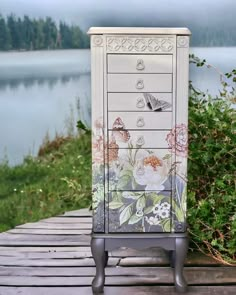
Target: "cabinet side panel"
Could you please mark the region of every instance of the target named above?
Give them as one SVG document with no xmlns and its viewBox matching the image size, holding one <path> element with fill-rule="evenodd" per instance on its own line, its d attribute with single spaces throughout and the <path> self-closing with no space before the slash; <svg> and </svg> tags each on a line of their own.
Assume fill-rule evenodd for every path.
<svg viewBox="0 0 236 295">
<path fill-rule="evenodd" d="M 103 104 L 103 47 L 104 41 L 102 35 L 97 35 L 95 36 L 91 36 L 91 64 L 92 106 L 92 174 L 92 196 L 93 218 L 93 232 L 104 233 L 104 221 L 105 217 L 104 210 L 104 127 Z"/>
<path fill-rule="evenodd" d="M 189 36 L 177 36 L 177 53 L 176 76 L 176 108 L 175 115 L 176 113 L 175 124 L 176 124 L 172 131 L 175 139 L 172 143 L 172 152 L 174 152 L 176 157 L 176 162 L 175 167 L 176 171 L 175 184 L 175 191 L 173 203 L 174 204 L 173 208 L 174 214 L 173 230 L 176 232 L 184 232 L 186 229 L 186 207 L 187 185 L 187 164 L 188 142 L 188 93 L 189 71 Z"/>
</svg>

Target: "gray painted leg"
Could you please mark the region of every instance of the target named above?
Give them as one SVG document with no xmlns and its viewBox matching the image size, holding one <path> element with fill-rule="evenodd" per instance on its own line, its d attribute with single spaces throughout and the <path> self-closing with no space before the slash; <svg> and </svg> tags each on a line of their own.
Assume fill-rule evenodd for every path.
<svg viewBox="0 0 236 295">
<path fill-rule="evenodd" d="M 169 251 L 169 255 L 170 265 L 173 269 L 175 266 L 175 252 L 176 251 L 173 250 Z"/>
<path fill-rule="evenodd" d="M 182 292 L 180 293 L 186 292 L 187 288 L 187 284 L 184 277 L 183 272 L 184 262 L 187 254 L 188 246 L 188 239 L 187 237 L 185 238 L 176 238 L 175 243 L 176 243 L 175 258 L 175 268 L 174 273 L 175 287 L 177 292 Z"/>
<path fill-rule="evenodd" d="M 104 270 L 106 260 L 105 249 L 105 240 L 102 238 L 92 238 L 91 243 L 91 247 L 92 253 L 96 266 L 96 275 L 92 282 L 92 287 L 93 293 L 102 293 L 104 288 L 105 276 L 105 268 Z"/>
<path fill-rule="evenodd" d="M 104 267 L 106 267 L 108 262 L 108 251 L 105 251 L 104 265 Z"/>
</svg>

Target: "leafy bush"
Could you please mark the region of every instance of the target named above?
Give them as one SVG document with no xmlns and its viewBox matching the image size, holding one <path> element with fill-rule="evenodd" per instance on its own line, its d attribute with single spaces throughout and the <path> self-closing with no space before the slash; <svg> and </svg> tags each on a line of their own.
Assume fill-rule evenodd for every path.
<svg viewBox="0 0 236 295">
<path fill-rule="evenodd" d="M 235 88 L 229 85 L 236 82 L 236 69 L 231 72 L 224 75 L 220 73 L 222 86 L 219 96 L 213 97 L 209 94 L 195 89 L 190 82 L 189 123 L 189 149 L 188 176 L 189 180 L 188 185 L 188 219 L 191 237 L 194 244 L 200 249 L 222 262 L 233 262 L 236 257 L 236 191 L 235 187 L 236 157 L 236 114 L 235 105 L 231 105 L 235 100 Z M 198 66 L 202 66 L 206 65 L 205 60 L 201 61 L 192 54 L 189 59 Z"/>
<path fill-rule="evenodd" d="M 45 140 L 40 150 L 40 154 L 38 158 L 27 157 L 23 164 L 13 167 L 9 167 L 7 162 L 0 165 L 0 232 L 5 231 L 19 224 L 37 220 L 80 208 L 90 205 L 91 201 L 91 142 L 89 134 L 82 134 L 78 137 L 65 137 L 57 136 L 53 141 Z"/>
</svg>

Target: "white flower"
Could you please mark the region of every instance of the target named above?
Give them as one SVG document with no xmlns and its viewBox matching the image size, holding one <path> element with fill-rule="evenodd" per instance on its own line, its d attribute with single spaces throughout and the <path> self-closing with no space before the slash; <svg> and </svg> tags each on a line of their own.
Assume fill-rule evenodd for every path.
<svg viewBox="0 0 236 295">
<path fill-rule="evenodd" d="M 159 213 L 161 209 L 161 205 L 160 204 L 156 204 L 153 208 L 152 212 L 155 214 L 159 214 Z"/>
<path fill-rule="evenodd" d="M 16 190 L 18 189 L 14 188 L 14 192 L 18 191 Z"/>
<path fill-rule="evenodd" d="M 170 216 L 170 207 L 171 207 L 169 203 L 167 202 L 163 202 L 162 204 L 156 203 L 158 204 L 155 204 L 152 210 L 152 212 L 162 219 L 167 218 Z"/>
<path fill-rule="evenodd" d="M 163 160 L 154 155 L 149 155 L 139 160 L 136 166 L 133 171 L 133 174 L 135 179 L 138 184 L 142 185 L 146 185 L 145 190 L 150 191 L 159 191 L 164 190 L 164 186 L 163 183 L 167 180 L 168 176 L 168 166 L 165 160 Z"/>
<path fill-rule="evenodd" d="M 168 210 L 169 210 L 171 206 L 170 205 L 168 202 L 163 202 L 161 205 L 162 208 Z"/>
<path fill-rule="evenodd" d="M 150 216 L 152 217 L 147 218 L 149 217 L 145 217 L 146 222 L 150 224 L 151 225 L 156 225 L 160 224 L 160 221 L 158 217 L 156 217 Z"/>
<path fill-rule="evenodd" d="M 168 218 L 170 214 L 169 210 L 162 209 L 159 214 L 159 215 L 162 219 L 167 218 Z"/>
</svg>

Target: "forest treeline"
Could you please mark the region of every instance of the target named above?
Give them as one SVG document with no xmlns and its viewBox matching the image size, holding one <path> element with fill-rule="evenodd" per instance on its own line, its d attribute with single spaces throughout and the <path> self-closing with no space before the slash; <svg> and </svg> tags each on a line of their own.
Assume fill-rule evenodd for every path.
<svg viewBox="0 0 236 295">
<path fill-rule="evenodd" d="M 53 49 L 85 48 L 89 48 L 89 38 L 86 33 L 82 31 L 78 25 L 69 25 L 61 20 L 58 24 L 50 17 L 34 19 L 28 16 L 18 17 L 12 14 L 3 18 L 0 13 L 0 51 L 15 50 L 30 50 Z M 217 24 L 212 24 L 206 27 L 204 25 L 191 23 L 189 27 L 192 33 L 190 46 L 203 46 L 207 47 L 216 46 L 236 46 L 236 37 L 234 25 L 224 24 L 226 25 L 217 26 Z"/>
<path fill-rule="evenodd" d="M 79 26 L 75 25 L 69 25 L 64 22 L 60 21 L 58 25 L 51 17 L 49 17 L 36 19 L 32 19 L 27 16 L 21 18 L 11 14 L 11 15 L 4 17 L 0 15 L 0 50 L 4 51 L 11 50 L 30 50 L 53 49 L 85 48 L 89 48 L 89 39 L 85 32 L 82 31 Z"/>
</svg>

